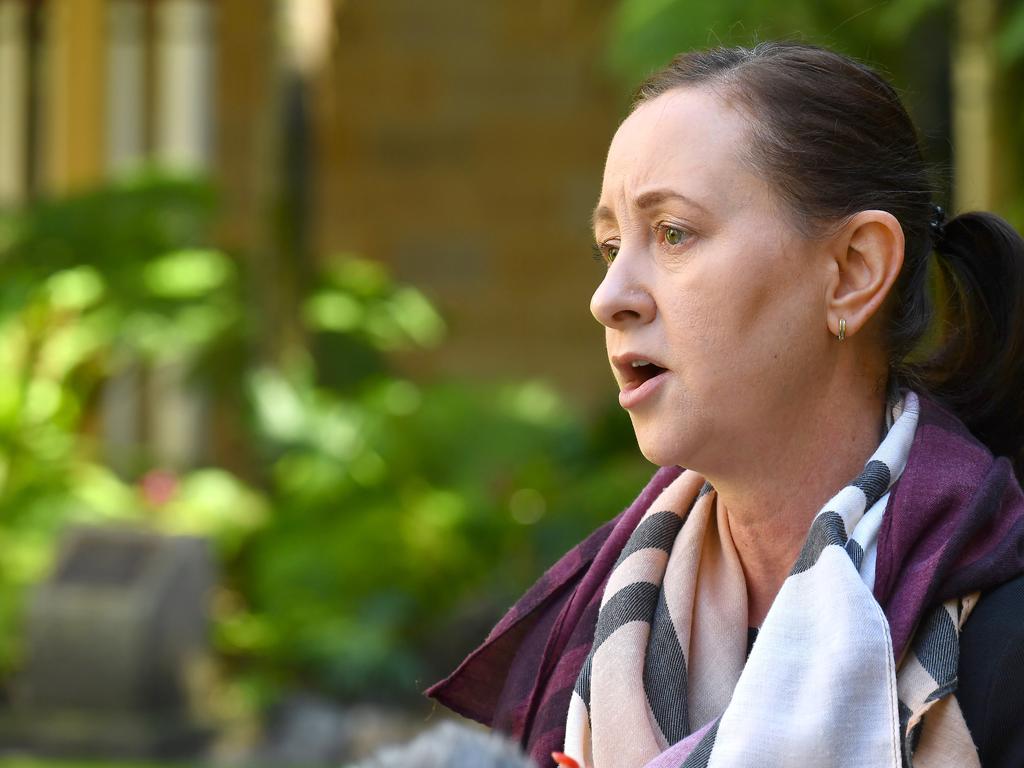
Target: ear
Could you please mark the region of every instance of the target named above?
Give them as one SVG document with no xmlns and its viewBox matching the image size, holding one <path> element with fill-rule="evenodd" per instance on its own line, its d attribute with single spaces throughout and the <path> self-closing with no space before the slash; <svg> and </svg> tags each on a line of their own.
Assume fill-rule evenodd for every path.
<svg viewBox="0 0 1024 768">
<path fill-rule="evenodd" d="M 829 251 L 835 268 L 827 286 L 826 300 L 827 324 L 833 335 L 839 335 L 839 319 L 845 320 L 847 337 L 856 334 L 880 309 L 897 277 L 903 264 L 905 238 L 899 222 L 892 214 L 884 211 L 870 210 L 857 213 L 833 236 Z"/>
</svg>

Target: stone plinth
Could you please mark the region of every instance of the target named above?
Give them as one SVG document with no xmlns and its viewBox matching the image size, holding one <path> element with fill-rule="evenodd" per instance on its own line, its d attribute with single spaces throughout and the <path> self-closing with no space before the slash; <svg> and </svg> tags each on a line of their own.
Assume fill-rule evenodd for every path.
<svg viewBox="0 0 1024 768">
<path fill-rule="evenodd" d="M 27 659 L 15 687 L 11 711 L 0 722 L 0 744 L 48 752 L 80 755 L 149 756 L 190 753 L 203 742 L 204 730 L 191 716 L 187 680 L 189 667 L 206 654 L 208 628 L 207 601 L 215 576 L 207 542 L 193 537 L 168 537 L 142 531 L 111 528 L 76 528 L 67 533 L 52 576 L 34 590 L 27 614 Z"/>
</svg>

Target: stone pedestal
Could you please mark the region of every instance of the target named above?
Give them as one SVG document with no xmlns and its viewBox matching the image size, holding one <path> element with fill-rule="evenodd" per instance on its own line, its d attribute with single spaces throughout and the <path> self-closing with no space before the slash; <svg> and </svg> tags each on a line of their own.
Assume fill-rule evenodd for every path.
<svg viewBox="0 0 1024 768">
<path fill-rule="evenodd" d="M 189 713 L 188 668 L 207 653 L 207 600 L 215 576 L 207 542 L 193 537 L 166 537 L 143 531 L 108 528 L 77 528 L 67 534 L 53 575 L 32 594 L 27 620 L 27 659 L 15 687 L 11 711 L 0 722 L 0 744 L 53 753 L 106 756 L 142 756 L 187 755 L 203 743 L 205 730 Z"/>
</svg>

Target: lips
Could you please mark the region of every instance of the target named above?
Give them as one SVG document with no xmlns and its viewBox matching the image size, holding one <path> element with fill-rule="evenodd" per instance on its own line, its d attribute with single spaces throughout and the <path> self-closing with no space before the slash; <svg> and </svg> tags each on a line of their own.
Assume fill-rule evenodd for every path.
<svg viewBox="0 0 1024 768">
<path fill-rule="evenodd" d="M 653 393 L 664 379 L 664 374 L 668 373 L 668 369 L 649 357 L 639 354 L 631 353 L 612 357 L 611 361 L 617 373 L 617 378 L 620 384 L 620 393 L 619 397 L 620 405 L 624 408 L 632 408 Z"/>
<path fill-rule="evenodd" d="M 611 361 L 618 374 L 621 390 L 625 391 L 635 389 L 652 379 L 666 372 L 666 368 L 653 359 L 639 354 L 631 353 L 612 357 Z"/>
</svg>

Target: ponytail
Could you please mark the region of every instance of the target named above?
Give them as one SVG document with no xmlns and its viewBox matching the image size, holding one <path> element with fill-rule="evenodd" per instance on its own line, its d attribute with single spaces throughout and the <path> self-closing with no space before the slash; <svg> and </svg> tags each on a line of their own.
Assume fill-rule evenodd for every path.
<svg viewBox="0 0 1024 768">
<path fill-rule="evenodd" d="M 938 309 L 940 328 L 938 347 L 931 356 L 914 365 L 913 375 L 931 395 L 955 412 L 973 433 L 996 454 L 1010 457 L 1018 477 L 1024 479 L 1024 239 L 1005 220 L 991 213 L 973 212 L 957 216 L 935 232 L 935 248 L 947 298 L 946 306 Z"/>
</svg>

